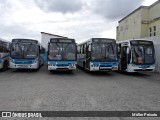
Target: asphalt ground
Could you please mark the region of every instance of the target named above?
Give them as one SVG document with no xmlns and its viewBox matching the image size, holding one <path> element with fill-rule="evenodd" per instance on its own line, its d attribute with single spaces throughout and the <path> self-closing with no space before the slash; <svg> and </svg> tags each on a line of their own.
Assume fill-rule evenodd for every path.
<svg viewBox="0 0 160 120">
<path fill-rule="evenodd" d="M 115 72 L 95 72 L 87 73 L 79 68 L 71 73 L 72 72 L 49 72 L 46 66 L 42 66 L 38 71 L 32 70 L 13 70 L 11 69 L 4 72 L 0 71 L 0 111 L 160 111 L 160 74 L 156 73 L 136 73 L 132 74 Z M 159 120 L 160 118 L 41 118 L 43 120 L 92 120 L 133 120 L 137 119 L 148 120 Z M 0 118 L 0 120 L 6 120 L 6 118 Z M 16 118 L 11 118 L 14 120 L 19 120 Z M 21 118 L 26 120 L 30 118 Z M 38 118 L 31 118 L 37 120 Z"/>
</svg>

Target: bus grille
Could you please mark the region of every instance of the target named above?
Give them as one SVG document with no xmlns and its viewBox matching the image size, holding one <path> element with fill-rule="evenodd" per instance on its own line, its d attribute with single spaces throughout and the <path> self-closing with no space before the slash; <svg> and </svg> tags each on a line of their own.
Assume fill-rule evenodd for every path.
<svg viewBox="0 0 160 120">
<path fill-rule="evenodd" d="M 15 64 L 32 64 L 34 62 L 30 61 L 16 61 Z"/>
<path fill-rule="evenodd" d="M 57 66 L 69 66 L 66 64 L 57 64 Z"/>
<path fill-rule="evenodd" d="M 100 67 L 113 67 L 110 65 L 100 65 Z"/>
</svg>

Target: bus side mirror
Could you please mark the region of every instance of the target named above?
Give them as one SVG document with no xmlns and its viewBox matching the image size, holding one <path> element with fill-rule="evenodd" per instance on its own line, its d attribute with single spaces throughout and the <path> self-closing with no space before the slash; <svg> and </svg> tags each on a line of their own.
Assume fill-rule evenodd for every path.
<svg viewBox="0 0 160 120">
<path fill-rule="evenodd" d="M 127 46 L 127 51 L 126 51 L 128 55 L 129 53 L 129 48 Z"/>
</svg>

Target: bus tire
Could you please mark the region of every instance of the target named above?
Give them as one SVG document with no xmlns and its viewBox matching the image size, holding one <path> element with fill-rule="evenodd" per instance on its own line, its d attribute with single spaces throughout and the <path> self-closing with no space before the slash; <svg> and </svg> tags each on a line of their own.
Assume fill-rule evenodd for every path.
<svg viewBox="0 0 160 120">
<path fill-rule="evenodd" d="M 87 68 L 85 64 L 85 72 L 89 73 L 90 72 Z"/>
<path fill-rule="evenodd" d="M 8 69 L 8 65 L 9 65 L 8 61 L 4 61 L 3 68 L 4 71 Z"/>
<path fill-rule="evenodd" d="M 73 71 L 74 70 L 69 70 L 69 73 L 72 73 Z"/>
<path fill-rule="evenodd" d="M 86 69 L 86 65 L 84 61 L 83 63 L 83 67 L 81 67 L 85 70 Z"/>
</svg>

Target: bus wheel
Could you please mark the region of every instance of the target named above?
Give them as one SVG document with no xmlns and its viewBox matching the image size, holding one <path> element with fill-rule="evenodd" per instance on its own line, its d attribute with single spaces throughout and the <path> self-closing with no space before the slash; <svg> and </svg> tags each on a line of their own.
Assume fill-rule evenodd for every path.
<svg viewBox="0 0 160 120">
<path fill-rule="evenodd" d="M 118 67 L 118 71 L 121 71 L 121 64 L 119 64 Z"/>
<path fill-rule="evenodd" d="M 89 73 L 90 72 L 89 69 L 88 70 L 85 64 L 85 72 Z"/>
<path fill-rule="evenodd" d="M 3 70 L 7 70 L 8 69 L 8 65 L 9 65 L 7 61 L 5 61 L 3 65 Z"/>
<path fill-rule="evenodd" d="M 69 73 L 72 73 L 73 71 L 74 70 L 69 70 Z"/>
</svg>

